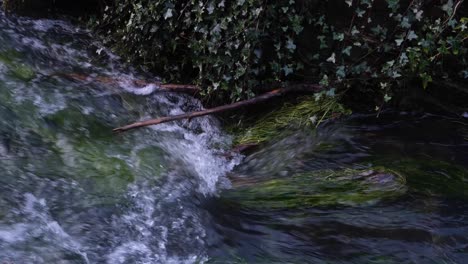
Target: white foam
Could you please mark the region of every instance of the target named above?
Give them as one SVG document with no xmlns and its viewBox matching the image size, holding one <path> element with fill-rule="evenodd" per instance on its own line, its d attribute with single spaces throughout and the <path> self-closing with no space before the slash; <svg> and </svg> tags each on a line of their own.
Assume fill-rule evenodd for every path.
<svg viewBox="0 0 468 264">
<path fill-rule="evenodd" d="M 80 255 L 88 263 L 86 251 L 109 263 L 127 263 L 137 261 L 141 263 L 189 263 L 202 262 L 207 259 L 207 251 L 205 243 L 206 233 L 202 212 L 194 205 L 192 200 L 195 192 L 197 197 L 216 195 L 219 183 L 227 179 L 223 176 L 238 163 L 241 157 L 229 160 L 221 155 L 226 147 L 230 145 L 230 139 L 220 130 L 218 122 L 213 117 L 202 117 L 189 121 L 181 121 L 155 126 L 145 132 L 152 141 L 143 143 L 159 147 L 168 154 L 170 161 L 178 163 L 157 177 L 164 177 L 163 181 L 138 177 L 128 188 L 128 202 L 133 205 L 124 208 L 122 215 L 116 215 L 104 224 L 110 227 L 103 236 L 110 241 L 111 246 L 97 249 L 95 237 L 73 237 L 74 232 L 60 219 L 54 219 L 48 207 L 48 202 L 52 204 L 69 205 L 52 196 L 53 192 L 44 194 L 45 199 L 30 193 L 24 194 L 24 204 L 17 209 L 16 223 L 0 224 L 0 251 L 11 250 L 8 256 L 16 254 L 20 259 L 33 258 L 33 250 L 60 251 L 73 252 Z M 8 24 L 2 32 L 11 31 L 10 36 L 21 52 L 28 52 L 33 56 L 39 54 L 40 58 L 34 65 L 39 77 L 27 83 L 9 79 L 7 85 L 12 88 L 13 97 L 19 108 L 23 102 L 33 102 L 32 119 L 49 115 L 73 105 L 72 99 L 83 95 L 89 91 L 74 90 L 73 84 L 63 89 L 58 89 L 44 77 L 46 86 L 41 81 L 42 75 L 76 69 L 95 73 L 95 76 L 109 76 L 128 81 L 121 81 L 117 90 L 130 92 L 142 96 L 148 96 L 161 111 L 160 115 L 176 115 L 202 107 L 199 101 L 187 96 L 155 94 L 159 87 L 155 83 L 139 87 L 131 81 L 142 79 L 127 70 L 122 71 L 116 56 L 99 43 L 91 43 L 92 48 L 97 47 L 101 52 L 99 59 L 105 55 L 106 61 L 102 66 L 95 66 L 93 54 L 88 54 L 89 46 L 82 49 L 76 48 L 85 45 L 79 42 L 61 43 L 55 42 L 45 33 L 57 28 L 75 32 L 78 30 L 61 21 L 46 20 L 38 20 L 33 22 L 25 21 L 19 26 L 14 23 Z M 57 141 L 53 147 L 59 151 L 53 155 L 60 155 L 66 168 L 75 168 L 80 161 L 67 135 L 63 134 L 56 134 Z M 116 117 L 115 113 L 110 112 L 106 113 L 84 104 L 80 110 L 86 115 L 103 114 Z M 139 167 L 136 158 L 131 155 L 127 158 L 124 153 L 110 151 L 109 157 L 135 159 L 128 162 L 131 168 Z M 65 192 L 69 190 L 57 187 L 55 183 L 41 178 L 34 181 Z M 93 96 L 97 93 L 104 95 L 114 94 L 116 89 L 108 89 L 105 93 L 92 91 Z M 170 247 L 175 244 L 181 244 L 182 249 L 175 250 Z M 29 163 L 27 170 L 34 172 L 34 163 Z M 33 262 L 39 263 L 47 262 L 38 256 Z M 31 252 L 21 251 L 30 243 Z M 61 78 L 58 74 L 54 79 L 61 85 Z M 41 188 L 36 186 L 31 186 L 33 193 Z M 143 111 L 144 119 L 153 117 Z M 81 221 L 78 215 L 70 221 Z M 39 240 L 44 243 L 39 246 L 33 242 Z M 91 76 L 89 83 L 96 83 Z M 139 146 L 132 146 L 134 153 Z M 7 150 L 0 149 L 0 156 Z M 47 58 L 46 62 L 40 63 L 42 58 Z M 76 190 L 78 186 L 73 186 L 69 189 Z"/>
<path fill-rule="evenodd" d="M 55 28 L 59 27 L 62 31 L 63 30 L 70 32 L 75 32 L 82 31 L 82 29 L 74 27 L 70 24 L 66 22 L 61 20 L 43 19 L 39 19 L 37 20 L 33 20 L 31 21 L 34 29 L 38 31 L 46 32 L 54 28 Z"/>
<path fill-rule="evenodd" d="M 82 251 L 81 245 L 67 233 L 63 229 L 57 221 L 53 220 L 49 213 L 45 199 L 40 199 L 30 193 L 24 194 L 25 200 L 23 207 L 17 212 L 23 217 L 23 222 L 13 224 L 13 225 L 0 227 L 0 239 L 10 244 L 10 247 L 15 248 L 22 248 L 14 245 L 22 242 L 34 240 L 36 238 L 41 238 L 50 243 L 54 244 L 56 248 L 61 248 L 75 253 L 81 256 L 83 260 L 89 263 L 86 253 Z"/>
<path fill-rule="evenodd" d="M 19 223 L 8 226 L 0 226 L 0 240 L 2 240 L 8 243 L 13 243 L 17 242 L 22 241 L 25 239 L 25 234 L 28 230 L 29 229 L 27 224 L 22 223 Z"/>
</svg>

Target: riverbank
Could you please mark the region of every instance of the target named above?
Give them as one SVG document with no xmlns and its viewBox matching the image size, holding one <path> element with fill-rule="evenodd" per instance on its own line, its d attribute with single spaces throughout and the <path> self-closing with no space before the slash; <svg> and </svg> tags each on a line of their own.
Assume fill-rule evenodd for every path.
<svg viewBox="0 0 468 264">
<path fill-rule="evenodd" d="M 207 109 L 260 96 L 272 91 L 307 85 L 315 87 L 306 93 L 311 95 L 308 103 L 304 103 L 303 90 L 266 103 L 221 116 L 229 124 L 247 124 L 253 128 L 252 120 L 261 121 L 284 110 L 282 106 L 300 102 L 310 105 L 312 109 L 304 109 L 303 105 L 289 106 L 291 112 L 303 112 L 301 119 L 293 122 L 310 125 L 317 118 L 319 122 L 324 121 L 322 112 L 312 113 L 314 106 L 323 98 L 337 101 L 336 109 L 328 109 L 327 113 L 336 115 L 344 113 L 343 108 L 359 112 L 373 112 L 377 115 L 387 109 L 392 109 L 443 112 L 462 117 L 468 110 L 465 103 L 468 96 L 467 62 L 463 59 L 466 54 L 467 20 L 462 1 L 429 5 L 412 1 L 397 3 L 351 3 L 313 1 L 309 3 L 301 1 L 271 3 L 267 5 L 260 3 L 225 3 L 214 8 L 213 3 L 161 3 L 98 1 L 82 5 L 82 9 L 64 8 L 61 1 L 40 1 L 34 5 L 28 2 L 4 1 L 5 9 L 25 15 L 30 11 L 42 11 L 41 15 L 70 14 L 86 16 L 90 27 L 101 36 L 105 44 L 140 71 L 155 73 L 161 77 L 157 84 L 172 83 L 190 84 L 198 87 L 197 94 Z M 270 122 L 271 135 L 286 127 L 287 113 L 277 125 Z M 335 19 L 338 15 L 351 24 L 345 24 Z M 253 132 L 245 131 L 243 138 Z M 381 19 L 390 16 L 391 21 Z M 259 107 L 269 109 L 258 111 Z"/>
<path fill-rule="evenodd" d="M 17 263 L 84 263 L 187 263 L 322 263 L 421 262 L 462 263 L 466 259 L 467 205 L 468 132 L 466 118 L 435 114 L 398 111 L 381 111 L 377 119 L 376 113 L 344 115 L 329 122 L 306 126 L 292 124 L 247 156 L 227 155 L 234 139 L 214 116 L 201 116 L 190 120 L 180 120 L 118 134 L 112 133 L 113 128 L 139 120 L 184 114 L 201 109 L 202 102 L 189 95 L 169 92 L 154 92 L 157 87 L 127 80 L 155 80 L 154 76 L 134 69 L 103 45 L 93 32 L 62 20 L 34 19 L 5 15 L 0 11 L 0 184 L 0 260 Z M 282 110 L 267 115 L 272 119 L 300 120 L 317 106 L 314 94 L 304 101 L 295 94 L 251 107 L 247 117 L 270 112 L 272 105 Z M 335 97 L 325 95 L 322 99 L 336 103 Z M 236 115 L 225 120 L 241 120 Z M 325 106 L 318 116 L 327 113 Z M 302 105 L 301 111 L 290 110 Z M 252 120 L 252 125 L 264 123 Z"/>
</svg>

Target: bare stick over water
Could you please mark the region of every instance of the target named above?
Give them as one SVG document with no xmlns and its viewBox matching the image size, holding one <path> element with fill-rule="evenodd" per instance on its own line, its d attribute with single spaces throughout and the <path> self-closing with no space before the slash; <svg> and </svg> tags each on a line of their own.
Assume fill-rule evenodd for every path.
<svg viewBox="0 0 468 264">
<path fill-rule="evenodd" d="M 273 98 L 281 96 L 287 93 L 294 92 L 317 92 L 323 89 L 323 87 L 319 85 L 302 84 L 285 88 L 281 88 L 273 90 L 248 100 L 241 101 L 204 110 L 191 112 L 173 116 L 169 116 L 152 119 L 138 122 L 117 128 L 112 131 L 117 132 L 124 132 L 132 129 L 154 125 L 185 119 L 189 119 L 193 118 L 212 114 L 219 113 L 244 107 L 252 105 L 269 100 Z"/>
</svg>

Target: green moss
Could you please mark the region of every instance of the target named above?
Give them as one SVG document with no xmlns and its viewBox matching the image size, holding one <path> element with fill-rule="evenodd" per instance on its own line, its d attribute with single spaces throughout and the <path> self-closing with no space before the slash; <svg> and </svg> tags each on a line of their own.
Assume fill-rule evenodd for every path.
<svg viewBox="0 0 468 264">
<path fill-rule="evenodd" d="M 28 81 L 33 79 L 36 75 L 32 68 L 29 66 L 25 64 L 21 63 L 17 64 L 16 64 L 11 67 L 10 68 L 10 72 L 12 76 L 17 78 L 23 81 Z"/>
<path fill-rule="evenodd" d="M 84 135 L 94 138 L 110 138 L 113 136 L 112 131 L 112 127 L 107 124 L 106 120 L 99 119 L 96 115 L 89 115 L 83 114 L 79 108 L 75 107 L 68 107 L 68 108 L 58 111 L 55 113 L 46 117 L 46 119 L 49 123 L 54 125 L 57 129 L 68 134 L 73 134 L 78 137 L 82 137 Z M 77 128 L 81 128 L 78 131 Z"/>
<path fill-rule="evenodd" d="M 339 171 L 329 170 L 324 170 L 297 174 L 291 177 L 269 180 L 262 182 L 235 187 L 224 194 L 222 198 L 240 203 L 243 206 L 260 209 L 291 209 L 304 208 L 318 206 L 331 206 L 336 205 L 359 206 L 374 204 L 385 199 L 397 197 L 406 192 L 406 181 L 405 177 L 395 171 L 380 167 L 364 170 L 348 169 Z M 234 178 L 234 185 L 236 185 Z"/>
<path fill-rule="evenodd" d="M 137 151 L 135 155 L 136 156 L 135 165 L 135 169 L 139 173 L 151 178 L 162 174 L 165 170 L 165 165 L 164 167 L 165 162 L 160 159 L 164 157 L 164 153 L 162 149 L 158 147 L 154 146 L 149 146 L 144 148 Z"/>
<path fill-rule="evenodd" d="M 262 116 L 246 125 L 230 129 L 236 136 L 234 142 L 238 144 L 262 143 L 271 140 L 288 131 L 304 127 L 309 127 L 314 128 L 324 121 L 336 115 L 350 113 L 342 105 L 338 103 L 336 98 L 329 97 L 318 100 L 311 96 L 307 96 L 300 99 L 299 103 L 295 104 L 287 104 L 279 109 Z"/>
<path fill-rule="evenodd" d="M 8 74 L 13 77 L 19 79 L 23 81 L 28 81 L 34 78 L 36 75 L 32 67 L 24 63 L 19 62 L 20 55 L 17 51 L 8 50 L 6 51 L 0 52 L 0 63 L 4 64 L 8 69 Z"/>
</svg>

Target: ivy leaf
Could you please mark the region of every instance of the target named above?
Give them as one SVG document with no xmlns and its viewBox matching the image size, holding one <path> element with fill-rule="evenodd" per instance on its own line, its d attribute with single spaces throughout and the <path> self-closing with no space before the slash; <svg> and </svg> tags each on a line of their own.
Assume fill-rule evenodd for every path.
<svg viewBox="0 0 468 264">
<path fill-rule="evenodd" d="M 293 69 L 288 66 L 284 66 L 282 69 L 284 72 L 285 76 L 287 76 L 292 73 L 293 73 Z"/>
<path fill-rule="evenodd" d="M 325 87 L 327 87 L 329 84 L 329 80 L 327 75 L 325 74 L 322 78 L 320 82 L 318 83 L 321 85 Z"/>
<path fill-rule="evenodd" d="M 408 37 L 407 35 L 408 40 L 410 40 L 417 39 L 418 37 L 412 29 L 408 34 Z"/>
<path fill-rule="evenodd" d="M 464 70 L 461 72 L 461 76 L 462 75 L 464 79 L 468 79 L 468 70 Z"/>
<path fill-rule="evenodd" d="M 395 40 L 397 46 L 401 46 L 402 42 L 405 40 L 402 39 L 395 39 Z"/>
<path fill-rule="evenodd" d="M 164 19 L 167 20 L 167 19 L 172 17 L 173 16 L 172 11 L 172 9 L 168 8 L 165 13 L 164 15 Z"/>
<path fill-rule="evenodd" d="M 211 2 L 208 8 L 207 7 L 208 14 L 212 14 L 215 8 L 214 7 L 212 3 Z"/>
<path fill-rule="evenodd" d="M 350 56 L 351 54 L 351 52 L 352 46 L 348 46 L 342 50 L 342 53 L 347 55 Z"/>
<path fill-rule="evenodd" d="M 408 56 L 407 57 L 406 52 L 404 52 L 400 55 L 399 62 L 402 66 L 406 65 L 409 61 Z"/>
<path fill-rule="evenodd" d="M 317 37 L 320 41 L 320 49 L 323 49 L 328 47 L 328 46 L 325 40 L 325 36 L 321 35 Z"/>
<path fill-rule="evenodd" d="M 366 5 L 367 5 L 367 7 L 368 9 L 372 7 L 372 1 L 374 0 L 361 0 L 361 4 Z"/>
<path fill-rule="evenodd" d="M 345 66 L 339 66 L 338 68 L 337 66 L 336 76 L 340 78 L 345 78 L 346 76 L 345 70 Z"/>
<path fill-rule="evenodd" d="M 423 73 L 420 74 L 421 81 L 422 79 L 423 88 L 426 89 L 429 83 L 432 82 L 432 76 L 428 74 L 425 72 Z"/>
<path fill-rule="evenodd" d="M 357 8 L 356 11 L 355 11 L 358 17 L 363 17 L 363 15 L 364 15 L 366 11 L 359 8 Z"/>
<path fill-rule="evenodd" d="M 345 2 L 350 8 L 352 5 L 353 0 L 345 0 Z"/>
<path fill-rule="evenodd" d="M 406 17 L 405 16 L 402 20 L 400 25 L 404 28 L 408 28 L 407 29 L 411 27 L 410 22 L 409 24 L 409 19 Z"/>
<path fill-rule="evenodd" d="M 416 12 L 415 16 L 416 20 L 421 21 L 423 12 L 424 11 L 420 10 Z"/>
<path fill-rule="evenodd" d="M 386 82 L 380 82 L 380 85 L 382 89 L 384 89 L 388 87 L 388 83 Z"/>
<path fill-rule="evenodd" d="M 331 53 L 333 54 L 325 61 L 329 62 L 336 63 L 335 53 Z"/>
<path fill-rule="evenodd" d="M 441 9 L 447 13 L 447 15 L 451 16 L 453 12 L 453 0 L 448 0 L 447 3 L 442 6 Z"/>
<path fill-rule="evenodd" d="M 288 39 L 286 47 L 289 51 L 293 52 L 296 48 L 296 46 L 293 41 L 294 40 Z"/>
<path fill-rule="evenodd" d="M 398 71 L 394 71 L 393 70 L 392 75 L 391 77 L 395 79 L 401 77 L 402 76 Z"/>
<path fill-rule="evenodd" d="M 391 11 L 396 11 L 398 8 L 399 4 L 399 0 L 386 0 L 387 3 L 389 8 L 393 10 Z"/>
<path fill-rule="evenodd" d="M 340 41 L 340 42 L 344 40 L 344 34 L 342 33 L 335 33 L 334 31 L 333 35 L 333 39 L 336 40 Z"/>
<path fill-rule="evenodd" d="M 384 101 L 387 102 L 391 100 L 393 98 L 387 94 L 385 94 L 384 97 Z"/>
</svg>

